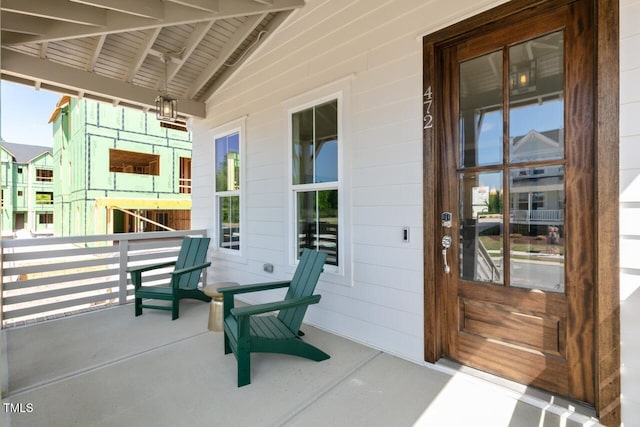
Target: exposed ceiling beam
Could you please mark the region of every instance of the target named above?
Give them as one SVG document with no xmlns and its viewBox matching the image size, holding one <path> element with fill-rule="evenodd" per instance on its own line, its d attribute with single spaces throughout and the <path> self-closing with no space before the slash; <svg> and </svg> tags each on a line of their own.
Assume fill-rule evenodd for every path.
<svg viewBox="0 0 640 427">
<path fill-rule="evenodd" d="M 65 0 L 3 0 L 0 4 L 0 10 L 12 12 L 44 18 L 92 26 L 103 26 L 107 24 L 107 11 L 88 6 L 79 4 L 73 4 Z"/>
<path fill-rule="evenodd" d="M 219 11 L 218 0 L 167 0 L 181 5 L 191 7 L 202 10 L 208 12 L 214 12 Z"/>
<path fill-rule="evenodd" d="M 133 58 L 132 64 L 129 70 L 125 81 L 131 82 L 144 62 L 147 56 L 150 52 L 152 47 L 162 28 L 155 28 L 148 31 L 143 42 L 141 47 L 137 53 L 135 58 Z"/>
<path fill-rule="evenodd" d="M 22 34 L 35 35 L 42 35 L 46 34 L 47 28 L 51 22 L 45 19 L 38 17 L 14 13 L 12 12 L 2 11 L 1 15 L 2 25 L 2 31 L 8 31 Z"/>
<path fill-rule="evenodd" d="M 71 2 L 84 4 L 90 6 L 112 10 L 145 18 L 160 19 L 164 19 L 164 10 L 162 0 L 70 0 Z"/>
<path fill-rule="evenodd" d="M 207 13 L 197 9 L 189 8 L 170 2 L 163 2 L 165 19 L 153 20 L 111 11 L 107 11 L 107 24 L 101 28 L 91 27 L 73 27 L 63 23 L 57 23 L 52 26 L 45 36 L 25 36 L 21 38 L 12 38 L 11 43 L 18 44 L 94 36 L 129 31 L 145 30 L 158 27 L 189 24 L 212 20 L 290 10 L 304 6 L 305 0 L 273 0 L 272 5 L 260 5 L 251 0 L 217 0 L 219 5 L 219 11 Z M 3 0 L 2 9 L 7 1 L 14 2 L 23 0 Z M 33 0 L 37 3 L 48 1 L 46 0 Z M 51 0 L 57 2 L 61 0 Z M 74 5 L 79 7 L 84 5 Z M 96 8 L 89 9 L 100 10 Z"/>
<path fill-rule="evenodd" d="M 93 51 L 86 68 L 86 71 L 93 72 L 96 63 L 98 59 L 103 46 L 106 39 L 106 35 L 102 35 L 97 37 L 95 45 Z"/>
<path fill-rule="evenodd" d="M 218 77 L 213 85 L 207 89 L 207 91 L 199 98 L 206 103 L 210 97 L 228 81 L 231 77 L 240 67 L 244 63 L 248 60 L 259 46 L 265 43 L 268 38 L 273 34 L 274 30 L 280 26 L 292 12 L 291 10 L 278 13 L 271 21 L 266 29 L 267 32 L 264 37 L 257 42 L 246 55 L 241 58 L 233 67 L 229 67 Z"/>
<path fill-rule="evenodd" d="M 157 91 L 145 88 L 121 81 L 97 75 L 97 74 L 55 63 L 35 57 L 6 49 L 2 49 L 2 67 L 1 72 L 16 79 L 26 79 L 30 81 L 40 81 L 54 86 L 68 89 L 72 93 L 84 92 L 87 98 L 90 94 L 103 98 L 109 102 L 117 101 L 119 103 L 141 107 L 155 108 L 154 100 L 158 94 Z M 203 118 L 205 114 L 205 103 L 189 100 L 179 99 L 179 114 Z"/>
<path fill-rule="evenodd" d="M 47 42 L 40 44 L 40 55 L 39 55 L 41 59 L 46 59 L 47 55 L 48 44 Z"/>
<path fill-rule="evenodd" d="M 167 71 L 167 81 L 171 81 L 177 74 L 186 61 L 191 55 L 206 35 L 213 25 L 214 21 L 196 23 L 193 31 L 190 35 L 185 44 L 185 47 L 179 60 L 168 64 Z M 160 82 L 156 88 L 160 89 L 162 82 Z"/>
<path fill-rule="evenodd" d="M 237 30 L 225 45 L 215 60 L 211 61 L 198 77 L 189 89 L 187 93 L 187 98 L 192 99 L 218 70 L 220 69 L 233 53 L 242 43 L 247 37 L 259 24 L 267 14 L 249 16 L 241 26 Z"/>
</svg>

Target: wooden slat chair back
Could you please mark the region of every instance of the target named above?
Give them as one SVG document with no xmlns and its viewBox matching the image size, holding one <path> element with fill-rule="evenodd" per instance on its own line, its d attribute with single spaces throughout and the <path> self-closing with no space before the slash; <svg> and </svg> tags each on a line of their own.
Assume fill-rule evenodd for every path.
<svg viewBox="0 0 640 427">
<path fill-rule="evenodd" d="M 233 352 L 237 360 L 237 381 L 239 387 L 250 383 L 250 353 L 255 352 L 280 353 L 294 355 L 317 361 L 329 359 L 329 355 L 301 339 L 300 327 L 308 306 L 319 302 L 322 296 L 313 294 L 326 260 L 327 254 L 308 249 L 304 249 L 292 280 L 221 288 L 217 291 L 223 294 L 224 338 L 225 354 Z M 235 308 L 234 296 L 238 294 L 275 289 L 284 287 L 289 288 L 284 300 L 275 302 Z M 279 311 L 279 315 L 259 315 Z"/>
<path fill-rule="evenodd" d="M 327 255 L 321 252 L 310 250 L 305 250 L 301 257 L 284 300 L 289 300 L 295 298 L 307 297 L 312 295 L 323 269 Z M 297 333 L 299 330 L 309 305 L 303 305 L 297 307 L 279 310 L 278 319 L 293 332 Z"/>
<path fill-rule="evenodd" d="M 205 263 L 209 245 L 210 238 L 191 238 L 187 237 L 183 241 L 175 266 L 175 270 L 181 270 L 185 268 L 197 265 L 201 265 Z M 196 270 L 180 275 L 177 287 L 184 290 L 189 290 L 196 289 L 198 285 L 202 271 Z"/>
<path fill-rule="evenodd" d="M 179 318 L 179 300 L 185 298 L 197 299 L 208 302 L 212 299 L 197 288 L 202 271 L 212 264 L 205 261 L 210 239 L 206 237 L 198 238 L 185 237 L 176 261 L 136 267 L 131 267 L 127 269 L 131 276 L 135 294 L 135 316 L 142 315 L 142 309 L 146 308 L 172 311 L 172 320 Z M 169 286 L 143 286 L 142 272 L 169 267 L 174 265 L 174 270 L 171 274 Z M 158 300 L 171 301 L 170 305 L 147 304 L 145 300 Z"/>
</svg>

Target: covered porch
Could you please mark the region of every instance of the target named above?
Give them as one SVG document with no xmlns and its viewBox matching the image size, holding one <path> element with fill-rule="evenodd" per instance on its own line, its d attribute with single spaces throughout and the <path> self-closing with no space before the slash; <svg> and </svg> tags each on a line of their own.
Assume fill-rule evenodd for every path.
<svg viewBox="0 0 640 427">
<path fill-rule="evenodd" d="M 72 317 L 2 332 L 8 368 L 8 401 L 13 425 L 47 422 L 56 425 L 186 424 L 203 426 L 232 421 L 241 425 L 415 425 L 594 425 L 592 414 L 578 415 L 574 404 L 559 405 L 555 396 L 532 394 L 524 387 L 493 378 L 491 385 L 445 365 L 424 363 L 442 356 L 434 288 L 441 274 L 440 222 L 433 205 L 436 176 L 425 159 L 435 159 L 434 146 L 424 138 L 433 118 L 430 98 L 426 100 L 423 37 L 481 15 L 502 4 L 512 12 L 555 2 L 495 1 L 467 2 L 396 0 L 392 1 L 238 0 L 147 0 L 141 6 L 110 0 L 37 1 L 25 6 L 23 1 L 3 1 L 2 78 L 37 88 L 162 113 L 164 102 L 179 98 L 178 116 L 158 114 L 164 125 L 183 126 L 193 133 L 193 227 L 205 229 L 214 240 L 212 278 L 247 283 L 275 276 L 285 277 L 292 271 L 301 234 L 294 224 L 305 201 L 294 192 L 325 191 L 336 201 L 321 219 L 332 226 L 339 217 L 338 266 L 318 285 L 324 301 L 307 319 L 312 324 L 368 345 L 370 349 L 309 327 L 308 337 L 333 356 L 326 364 L 259 354 L 254 362 L 255 384 L 245 389 L 234 388 L 235 360 L 222 354 L 219 334 L 205 332 L 206 307 L 202 304 L 198 328 L 174 336 L 169 330 L 187 324 L 187 314 L 176 325 L 152 312 L 131 325 L 111 319 L 93 324 L 86 319 L 120 311 L 131 322 L 128 305 L 84 315 L 74 331 Z M 598 413 L 605 424 L 620 425 L 624 405 L 625 421 L 637 419 L 638 338 L 630 333 L 639 314 L 631 306 L 639 296 L 637 254 L 639 198 L 637 155 L 637 121 L 633 119 L 638 106 L 636 47 L 640 38 L 633 22 L 639 13 L 636 0 L 590 2 L 598 12 L 598 66 L 615 78 L 597 80 L 593 126 L 600 168 L 592 190 L 599 216 L 592 253 L 599 264 L 589 271 L 598 299 L 585 310 L 573 310 L 599 331 L 591 358 L 598 364 L 583 377 L 598 382 L 593 391 Z M 294 185 L 293 116 L 330 105 L 339 105 L 339 151 L 335 157 L 335 180 L 312 188 Z M 233 194 L 217 189 L 216 142 L 234 133 L 243 142 L 238 147 L 241 170 Z M 26 363 L 23 372 L 49 372 L 49 378 L 34 378 L 16 387 L 17 361 Z M 43 331 L 41 347 L 34 348 L 40 330 L 67 323 L 61 332 Z M 220 208 L 239 205 L 239 219 Z M 158 334 L 141 327 L 157 318 Z M 619 201 L 624 209 L 622 227 L 618 228 Z M 494 354 L 478 347 L 477 354 L 494 359 Z M 618 260 L 621 240 L 624 247 L 621 271 Z M 572 264 L 580 268 L 586 264 L 576 255 Z M 27 330 L 28 345 L 16 337 Z M 629 304 L 620 311 L 620 299 L 628 299 Z"/>
<path fill-rule="evenodd" d="M 195 426 L 227 425 L 248 426 L 302 425 L 363 426 L 461 425 L 560 426 L 598 426 L 591 410 L 524 386 L 488 377 L 448 364 L 418 365 L 307 325 L 303 326 L 306 340 L 328 352 L 332 359 L 318 363 L 299 358 L 270 354 L 252 355 L 253 381 L 248 387 L 236 388 L 236 362 L 232 355 L 224 355 L 222 333 L 207 331 L 208 303 L 183 300 L 180 319 L 172 322 L 168 313 L 150 310 L 136 319 L 131 303 L 46 322 L 2 330 L 7 353 L 9 395 L 3 401 L 2 425 L 15 427 L 39 425 L 60 426 L 184 425 Z"/>
</svg>

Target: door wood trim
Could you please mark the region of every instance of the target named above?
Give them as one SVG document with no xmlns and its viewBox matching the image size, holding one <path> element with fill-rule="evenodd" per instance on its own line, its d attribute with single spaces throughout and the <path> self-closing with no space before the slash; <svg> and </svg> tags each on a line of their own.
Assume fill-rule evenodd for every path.
<svg viewBox="0 0 640 427">
<path fill-rule="evenodd" d="M 593 320 L 595 349 L 595 406 L 601 423 L 612 426 L 621 424 L 620 379 L 620 314 L 619 291 L 619 159 L 619 2 L 615 0 L 592 0 L 594 17 L 595 85 L 593 122 L 595 151 L 593 182 L 594 205 L 597 210 L 594 243 L 595 316 Z M 572 0 L 555 1 L 551 0 L 513 0 L 507 3 L 424 37 L 423 44 L 423 92 L 435 85 L 434 76 L 442 75 L 445 64 L 436 55 L 436 48 L 455 44 L 471 30 L 490 31 L 494 29 L 498 21 L 506 22 L 518 20 L 554 9 L 560 5 L 571 4 Z M 424 360 L 434 363 L 444 354 L 441 322 L 442 294 L 437 288 L 437 266 L 441 264 L 437 238 L 441 233 L 438 215 L 433 208 L 441 203 L 428 203 L 423 208 L 424 232 Z M 423 198 L 428 201 L 440 196 L 438 171 L 440 166 L 440 149 L 437 142 L 442 140 L 445 130 L 436 125 L 444 122 L 440 119 L 433 128 L 423 130 Z M 441 117 L 445 114 L 435 92 L 424 106 L 425 124 L 434 117 Z"/>
<path fill-rule="evenodd" d="M 595 206 L 597 210 L 595 245 L 596 249 L 595 279 L 596 287 L 595 339 L 596 393 L 596 409 L 603 424 L 612 426 L 621 424 L 620 325 L 619 208 L 619 74 L 619 0 L 600 0 L 595 2 L 596 42 L 596 69 L 595 142 L 596 146 L 595 183 Z"/>
</svg>

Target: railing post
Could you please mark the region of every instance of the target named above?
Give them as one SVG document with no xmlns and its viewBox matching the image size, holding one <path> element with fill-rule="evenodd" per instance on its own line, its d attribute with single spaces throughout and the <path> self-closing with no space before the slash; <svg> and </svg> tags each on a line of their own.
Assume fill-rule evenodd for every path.
<svg viewBox="0 0 640 427">
<path fill-rule="evenodd" d="M 0 236 L 0 330 L 2 329 L 3 321 L 3 317 L 4 305 L 3 301 L 4 279 L 3 272 L 2 265 L 3 267 L 4 257 L 2 239 L 1 234 Z M 0 233 L 2 233 L 2 221 L 0 217 Z M 0 215 L 4 215 L 4 212 L 0 211 Z"/>
<path fill-rule="evenodd" d="M 119 242 L 119 296 L 118 301 L 120 305 L 126 304 L 127 300 L 127 274 L 126 270 L 128 262 L 128 249 L 129 243 L 128 239 L 120 239 Z"/>
<path fill-rule="evenodd" d="M 4 255 L 3 250 L 2 238 L 0 235 L 0 398 L 4 398 L 8 393 L 8 359 L 7 348 L 5 340 L 6 335 L 2 327 L 3 323 L 3 302 L 2 298 L 4 283 L 2 267 Z M 2 221 L 0 218 L 0 234 L 1 230 Z M 4 215 L 4 212 L 0 211 L 0 215 Z"/>
</svg>

